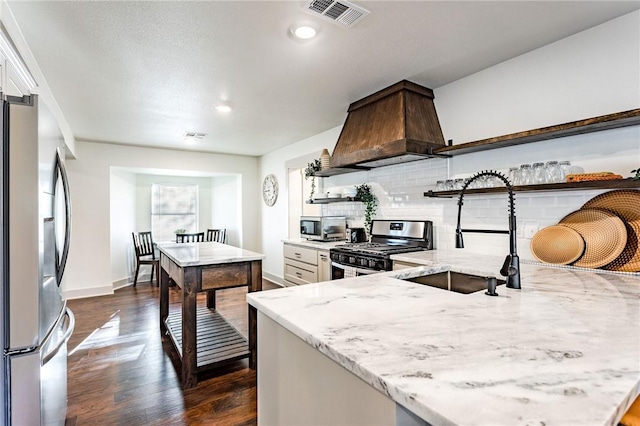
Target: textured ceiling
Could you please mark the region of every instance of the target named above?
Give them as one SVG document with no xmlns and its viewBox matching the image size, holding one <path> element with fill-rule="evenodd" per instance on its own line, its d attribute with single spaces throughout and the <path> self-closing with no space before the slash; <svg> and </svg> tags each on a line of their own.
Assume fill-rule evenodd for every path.
<svg viewBox="0 0 640 426">
<path fill-rule="evenodd" d="M 77 140 L 83 140 L 258 156 L 342 124 L 350 103 L 405 78 L 434 89 L 508 59 L 640 8 L 640 2 L 594 1 L 489 2 L 425 1 L 355 1 L 372 13 L 349 30 L 303 12 L 304 2 L 294 1 L 21 1 L 7 2 Z M 288 35 L 291 25 L 305 21 L 318 27 L 318 37 L 308 42 L 297 42 Z M 182 136 L 185 131 L 205 132 L 207 136 L 199 142 L 186 143 Z M 233 112 L 223 116 L 213 108 L 224 98 L 233 106 Z"/>
</svg>

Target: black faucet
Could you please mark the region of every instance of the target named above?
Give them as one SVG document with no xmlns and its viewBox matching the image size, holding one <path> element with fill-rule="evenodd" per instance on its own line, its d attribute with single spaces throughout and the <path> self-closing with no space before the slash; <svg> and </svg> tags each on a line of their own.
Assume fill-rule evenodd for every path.
<svg viewBox="0 0 640 426">
<path fill-rule="evenodd" d="M 514 197 L 512 185 L 506 177 L 500 173 L 492 170 L 488 170 L 477 173 L 467 180 L 461 189 L 458 201 L 458 209 L 456 235 L 456 248 L 464 248 L 463 236 L 462 232 L 485 233 L 494 233 L 509 234 L 510 246 L 510 251 L 506 258 L 499 273 L 506 278 L 506 287 L 516 289 L 521 289 L 519 258 L 517 254 L 516 222 Z M 509 230 L 461 229 L 461 213 L 465 191 L 472 182 L 483 176 L 493 176 L 503 181 L 507 188 L 509 199 Z"/>
</svg>

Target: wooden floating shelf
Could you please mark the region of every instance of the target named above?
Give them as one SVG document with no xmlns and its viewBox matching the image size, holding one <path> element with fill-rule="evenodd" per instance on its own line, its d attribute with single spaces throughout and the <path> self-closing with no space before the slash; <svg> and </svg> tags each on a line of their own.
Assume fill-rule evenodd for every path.
<svg viewBox="0 0 640 426">
<path fill-rule="evenodd" d="M 314 177 L 329 177 L 348 173 L 352 173 L 360 171 L 366 171 L 371 169 L 369 167 L 357 166 L 352 166 L 348 167 L 340 167 L 327 169 L 318 171 L 314 173 Z"/>
<path fill-rule="evenodd" d="M 250 357 L 250 352 L 247 339 L 231 325 L 216 311 L 205 307 L 197 308 L 196 321 L 197 326 L 196 335 L 197 359 L 197 370 L 201 371 L 222 364 Z M 177 311 L 169 314 L 165 322 L 173 343 L 178 353 L 182 359 L 182 311 Z"/>
<path fill-rule="evenodd" d="M 308 200 L 307 199 L 306 204 L 326 204 L 340 202 L 360 202 L 361 200 L 360 198 L 354 197 L 343 197 L 339 198 L 335 197 L 337 198 L 330 198 L 320 199 Z"/>
<path fill-rule="evenodd" d="M 439 148 L 434 151 L 438 154 L 458 155 L 530 143 L 552 139 L 589 133 L 625 127 L 629 126 L 640 125 L 640 109 L 630 110 L 562 124 L 536 129 L 465 143 Z"/>
<path fill-rule="evenodd" d="M 573 190 L 606 189 L 619 189 L 640 188 L 640 180 L 629 179 L 593 181 L 532 185 L 516 186 L 513 187 L 514 192 L 556 191 Z M 447 198 L 458 197 L 460 190 L 454 190 L 452 191 L 430 191 L 424 192 L 424 197 L 435 198 Z M 501 187 L 474 189 L 469 189 L 465 191 L 465 196 L 471 194 L 482 194 L 503 193 L 507 191 L 506 187 L 500 186 Z"/>
</svg>

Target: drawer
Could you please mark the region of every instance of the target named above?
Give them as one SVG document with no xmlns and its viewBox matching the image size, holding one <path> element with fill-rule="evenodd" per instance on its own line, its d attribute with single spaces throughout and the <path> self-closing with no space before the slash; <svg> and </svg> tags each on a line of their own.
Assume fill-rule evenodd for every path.
<svg viewBox="0 0 640 426">
<path fill-rule="evenodd" d="M 292 260 L 286 260 L 284 266 L 284 280 L 299 284 L 305 284 L 317 282 L 317 267 L 308 265 L 301 262 L 297 262 Z"/>
<path fill-rule="evenodd" d="M 310 264 L 317 265 L 317 250 L 309 248 L 297 246 L 286 244 L 284 244 L 284 257 L 287 258 L 296 260 Z"/>
</svg>

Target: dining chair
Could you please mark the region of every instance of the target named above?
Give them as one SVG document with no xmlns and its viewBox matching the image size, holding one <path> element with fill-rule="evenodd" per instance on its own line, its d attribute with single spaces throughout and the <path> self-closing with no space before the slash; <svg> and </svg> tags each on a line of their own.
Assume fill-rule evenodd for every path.
<svg viewBox="0 0 640 426">
<path fill-rule="evenodd" d="M 203 242 L 204 240 L 204 232 L 200 232 L 198 233 L 177 233 L 176 236 L 176 242 L 178 243 L 197 242 Z"/>
<path fill-rule="evenodd" d="M 133 288 L 137 285 L 138 276 L 141 265 L 152 265 L 150 282 L 153 281 L 154 272 L 155 270 L 156 284 L 159 287 L 159 280 L 160 270 L 159 259 L 156 259 L 154 249 L 154 245 L 151 232 L 132 232 L 132 236 L 134 245 L 136 260 L 136 269 L 134 279 Z"/>
<path fill-rule="evenodd" d="M 213 241 L 221 243 L 226 243 L 226 228 L 222 228 L 224 229 L 208 229 L 207 232 L 206 241 Z"/>
</svg>

